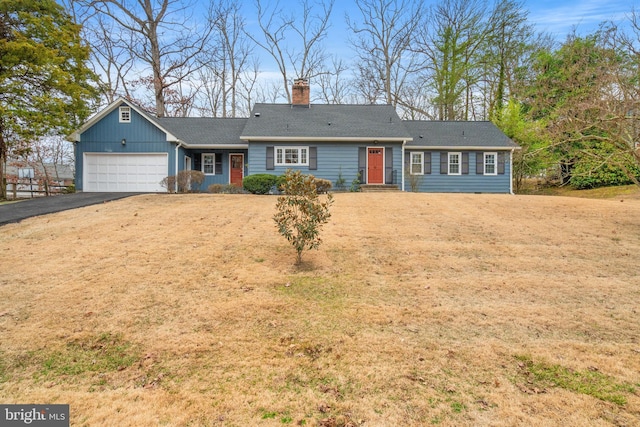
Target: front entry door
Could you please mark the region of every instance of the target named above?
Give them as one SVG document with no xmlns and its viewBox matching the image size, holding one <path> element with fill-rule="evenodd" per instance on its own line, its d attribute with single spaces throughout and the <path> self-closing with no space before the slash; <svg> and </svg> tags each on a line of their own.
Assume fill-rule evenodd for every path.
<svg viewBox="0 0 640 427">
<path fill-rule="evenodd" d="M 230 154 L 230 184 L 242 187 L 243 176 L 244 174 L 244 154 Z"/>
<path fill-rule="evenodd" d="M 384 157 L 383 148 L 368 148 L 368 157 L 367 184 L 384 184 Z"/>
</svg>

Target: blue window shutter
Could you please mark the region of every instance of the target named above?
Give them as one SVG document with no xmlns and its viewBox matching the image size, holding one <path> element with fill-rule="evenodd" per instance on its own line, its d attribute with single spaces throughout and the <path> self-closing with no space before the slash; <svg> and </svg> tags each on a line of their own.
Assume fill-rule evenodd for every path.
<svg viewBox="0 0 640 427">
<path fill-rule="evenodd" d="M 441 152 L 440 155 L 440 174 L 448 174 L 448 153 L 446 152 Z"/>
<path fill-rule="evenodd" d="M 476 174 L 483 175 L 484 173 L 484 152 L 476 152 Z"/>
<path fill-rule="evenodd" d="M 315 147 L 309 147 L 309 170 L 317 170 L 317 147 L 313 146 Z"/>
<path fill-rule="evenodd" d="M 498 155 L 498 174 L 505 174 L 505 169 L 506 153 L 504 152 L 499 152 Z"/>
<path fill-rule="evenodd" d="M 215 156 L 215 169 L 214 173 L 217 175 L 223 174 L 222 173 L 222 153 L 216 153 Z"/>
<path fill-rule="evenodd" d="M 272 146 L 267 146 L 266 149 L 266 170 L 274 170 L 274 147 Z"/>
<path fill-rule="evenodd" d="M 423 155 L 424 164 L 423 173 L 426 174 L 431 174 L 431 157 L 432 153 L 430 152 L 424 152 Z"/>
<path fill-rule="evenodd" d="M 469 153 L 467 152 L 463 152 L 462 155 L 462 174 L 469 174 Z"/>
<path fill-rule="evenodd" d="M 393 151 L 392 147 L 386 147 L 385 152 L 385 184 L 393 184 Z"/>
<path fill-rule="evenodd" d="M 202 171 L 202 167 L 201 163 L 202 155 L 199 153 L 197 153 L 193 158 L 193 166 L 194 170 L 201 171 Z"/>
</svg>

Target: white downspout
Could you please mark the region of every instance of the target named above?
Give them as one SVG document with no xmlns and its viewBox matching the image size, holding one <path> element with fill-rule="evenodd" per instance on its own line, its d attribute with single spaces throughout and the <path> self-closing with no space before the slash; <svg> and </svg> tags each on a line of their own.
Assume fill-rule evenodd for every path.
<svg viewBox="0 0 640 427">
<path fill-rule="evenodd" d="M 175 169 L 174 173 L 175 179 L 175 184 L 174 182 L 175 187 L 174 189 L 175 193 L 178 193 L 178 182 L 177 175 L 178 177 L 179 157 L 179 148 L 183 145 L 183 141 L 182 141 L 178 139 L 177 142 L 175 150 Z"/>
<path fill-rule="evenodd" d="M 401 191 L 404 192 L 405 190 L 405 148 L 406 140 L 403 140 L 401 154 L 401 176 L 402 174 L 401 183 Z"/>
<path fill-rule="evenodd" d="M 512 149 L 510 152 L 510 166 L 509 164 L 510 172 L 510 194 L 513 195 L 514 195 L 513 186 L 513 154 L 515 150 L 516 149 Z"/>
</svg>

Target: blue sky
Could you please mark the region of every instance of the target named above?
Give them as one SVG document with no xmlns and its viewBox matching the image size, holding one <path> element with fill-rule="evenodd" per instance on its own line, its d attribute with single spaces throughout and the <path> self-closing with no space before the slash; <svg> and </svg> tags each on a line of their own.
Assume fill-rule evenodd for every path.
<svg viewBox="0 0 640 427">
<path fill-rule="evenodd" d="M 538 30 L 552 34 L 556 40 L 563 41 L 575 26 L 578 33 L 582 35 L 593 32 L 601 22 L 611 20 L 617 23 L 624 21 L 625 15 L 629 14 L 634 6 L 634 2 L 629 0 L 557 0 L 553 1 L 547 0 L 527 0 L 525 3 L 530 12 L 529 21 L 535 25 Z"/>
<path fill-rule="evenodd" d="M 524 5 L 529 11 L 529 20 L 540 31 L 548 32 L 561 42 L 576 26 L 579 34 L 585 34 L 594 30 L 602 21 L 611 20 L 618 22 L 624 20 L 625 14 L 630 13 L 635 3 L 631 0 L 525 0 Z M 353 0 L 335 0 L 333 26 L 335 30 L 346 30 L 344 19 L 345 12 L 358 16 L 359 12 Z M 424 5 L 437 4 L 437 0 L 425 0 Z M 281 4 L 294 3 L 294 0 L 281 2 Z M 640 9 L 640 2 L 635 2 L 636 8 Z"/>
<path fill-rule="evenodd" d="M 529 10 L 529 22 L 534 25 L 538 32 L 546 32 L 559 42 L 564 41 L 567 35 L 575 29 L 580 36 L 594 32 L 601 22 L 609 20 L 619 23 L 623 22 L 634 6 L 634 0 L 525 0 L 524 7 Z M 353 52 L 348 41 L 350 35 L 344 16 L 348 14 L 357 21 L 361 15 L 354 0 L 336 0 L 334 6 L 328 38 L 325 42 L 325 47 L 330 53 L 342 58 L 348 63 L 353 57 Z M 259 31 L 257 24 L 254 28 L 256 16 L 254 0 L 246 0 L 242 2 L 248 26 L 255 31 Z M 273 8 L 277 3 L 285 13 L 294 9 L 299 5 L 299 0 L 282 0 L 278 3 L 274 0 L 262 0 L 263 6 Z M 264 73 L 278 77 L 275 65 L 265 52 L 258 50 Z M 438 0 L 424 0 L 425 6 L 436 4 Z M 640 9 L 640 3 L 635 7 Z"/>
</svg>

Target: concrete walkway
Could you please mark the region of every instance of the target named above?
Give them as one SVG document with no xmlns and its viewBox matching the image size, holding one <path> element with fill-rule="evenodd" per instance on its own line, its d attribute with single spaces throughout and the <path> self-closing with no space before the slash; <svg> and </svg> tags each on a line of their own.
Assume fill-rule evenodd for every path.
<svg viewBox="0 0 640 427">
<path fill-rule="evenodd" d="M 29 199 L 11 203 L 0 205 L 0 226 L 6 224 L 20 221 L 27 218 L 53 213 L 106 202 L 136 195 L 141 193 L 82 193 L 77 193 Z"/>
</svg>

